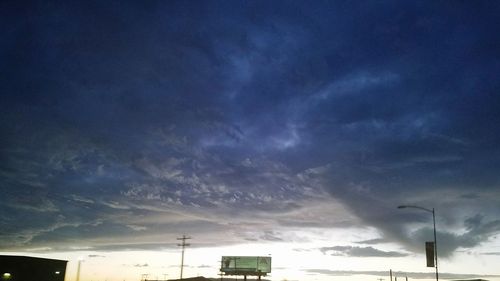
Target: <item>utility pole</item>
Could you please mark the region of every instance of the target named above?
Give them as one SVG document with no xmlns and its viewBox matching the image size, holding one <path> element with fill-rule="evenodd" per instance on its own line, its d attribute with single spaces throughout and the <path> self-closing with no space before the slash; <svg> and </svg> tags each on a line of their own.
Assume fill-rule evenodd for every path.
<svg viewBox="0 0 500 281">
<path fill-rule="evenodd" d="M 186 240 L 191 239 L 193 239 L 192 238 L 185 235 L 184 234 L 181 238 L 177 238 L 177 240 L 181 240 L 183 242 L 179 244 L 176 244 L 181 247 L 182 247 L 181 265 L 180 276 L 181 281 L 183 278 L 183 274 L 184 260 L 184 256 L 185 248 L 186 246 L 190 246 L 190 244 L 186 243 Z"/>
</svg>

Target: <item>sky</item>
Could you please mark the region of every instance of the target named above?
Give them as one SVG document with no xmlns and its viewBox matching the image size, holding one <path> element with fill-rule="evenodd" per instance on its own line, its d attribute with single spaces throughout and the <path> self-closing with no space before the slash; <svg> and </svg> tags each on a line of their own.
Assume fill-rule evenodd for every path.
<svg viewBox="0 0 500 281">
<path fill-rule="evenodd" d="M 145 273 L 151 278 L 178 278 L 181 252 L 176 238 L 186 235 L 192 237 L 186 250 L 184 277 L 196 276 L 217 277 L 221 256 L 271 256 L 274 264 L 269 280 L 389 280 L 388 271 L 409 279 L 434 280 L 434 269 L 425 267 L 424 242 L 433 240 L 432 213 L 416 208 L 397 209 L 397 205 L 412 205 L 435 210 L 440 277 L 444 279 L 480 278 L 500 281 L 500 110 L 500 65 L 500 2 L 492 1 L 315 1 L 0 1 L 0 193 L 0 253 L 37 256 L 69 260 L 66 280 L 73 281 L 79 259 L 82 281 L 138 281 Z"/>
</svg>

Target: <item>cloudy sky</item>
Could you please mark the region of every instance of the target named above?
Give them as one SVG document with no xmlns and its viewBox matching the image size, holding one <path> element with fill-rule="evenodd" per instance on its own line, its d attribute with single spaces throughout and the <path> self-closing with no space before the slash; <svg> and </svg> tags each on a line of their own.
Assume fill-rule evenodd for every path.
<svg viewBox="0 0 500 281">
<path fill-rule="evenodd" d="M 186 275 L 216 276 L 220 255 L 272 255 L 274 280 L 339 280 L 387 278 L 389 268 L 411 278 L 433 279 L 433 269 L 425 267 L 424 242 L 432 240 L 432 214 L 418 209 L 396 209 L 401 204 L 435 208 L 440 268 L 444 278 L 483 278 L 500 281 L 500 94 L 500 35 L 500 3 L 491 1 L 156 1 L 2 2 L 0 6 L 0 192 L 0 252 L 85 260 L 84 280 L 126 280 L 116 272 L 126 272 L 128 280 L 139 280 L 142 273 L 178 275 L 180 252 L 175 238 L 185 234 L 193 237 L 186 256 Z"/>
</svg>

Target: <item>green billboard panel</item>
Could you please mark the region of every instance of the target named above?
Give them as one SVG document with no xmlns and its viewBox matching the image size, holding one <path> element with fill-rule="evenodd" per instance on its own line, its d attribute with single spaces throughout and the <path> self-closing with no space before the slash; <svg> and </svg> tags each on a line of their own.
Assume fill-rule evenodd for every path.
<svg viewBox="0 0 500 281">
<path fill-rule="evenodd" d="M 223 272 L 227 275 L 256 275 L 265 276 L 266 274 L 271 272 L 271 257 L 249 256 L 223 256 L 221 264 L 221 272 Z"/>
</svg>

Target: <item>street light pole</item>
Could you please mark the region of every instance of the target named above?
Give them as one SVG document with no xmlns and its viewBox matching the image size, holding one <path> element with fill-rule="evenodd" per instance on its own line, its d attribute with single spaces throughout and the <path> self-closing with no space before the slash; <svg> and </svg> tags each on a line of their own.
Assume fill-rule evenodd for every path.
<svg viewBox="0 0 500 281">
<path fill-rule="evenodd" d="M 439 281 L 438 266 L 438 261 L 437 242 L 436 227 L 435 214 L 435 210 L 434 208 L 430 209 L 418 206 L 410 205 L 402 205 L 398 206 L 398 209 L 409 208 L 414 208 L 426 211 L 432 213 L 433 221 L 433 225 L 434 245 L 435 265 L 435 269 L 436 281 Z"/>
<path fill-rule="evenodd" d="M 435 216 L 435 210 L 436 209 L 432 208 L 433 221 L 434 233 L 434 243 L 435 259 L 436 277 L 436 281 L 438 281 L 438 260 L 437 243 L 436 227 Z"/>
</svg>

